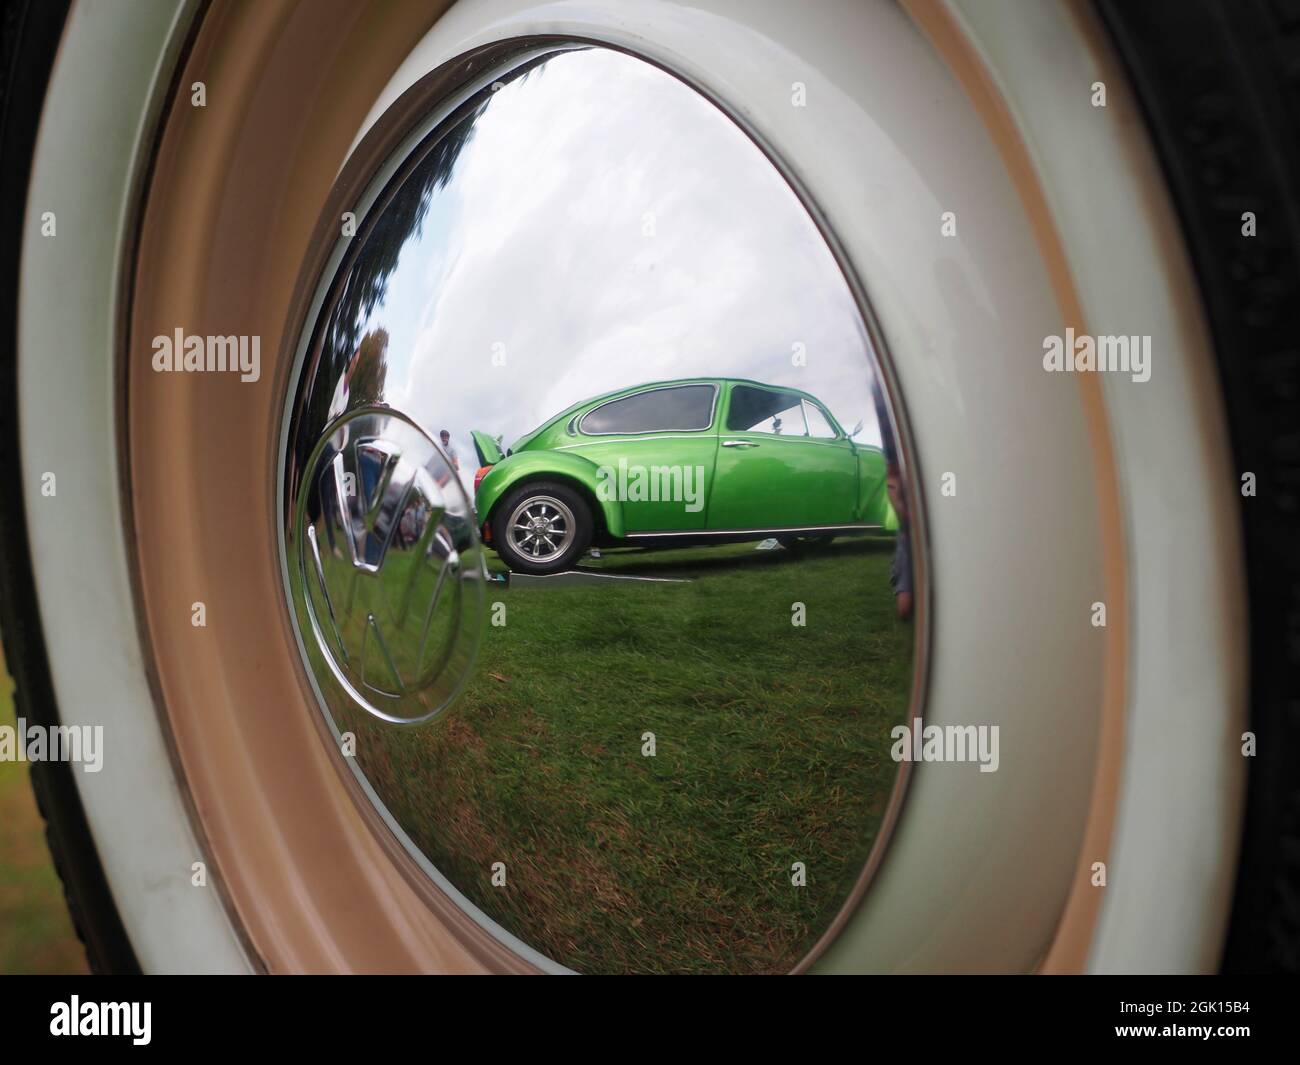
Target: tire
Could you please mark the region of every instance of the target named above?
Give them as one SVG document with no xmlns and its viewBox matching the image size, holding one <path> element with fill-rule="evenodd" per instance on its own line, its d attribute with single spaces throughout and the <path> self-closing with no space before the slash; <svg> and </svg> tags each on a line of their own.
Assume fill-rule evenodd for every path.
<svg viewBox="0 0 1300 1065">
<path fill-rule="evenodd" d="M 92 972 L 136 973 L 140 970 L 115 904 L 86 817 L 70 764 L 61 762 L 38 762 L 31 764 L 31 780 L 56 871 L 60 877 L 75 931 L 83 943 Z M 29 168 L 43 97 L 68 9 L 68 3 L 19 0 L 0 7 L 0 154 L 7 162 L 0 179 L 0 201 L 9 233 L 22 233 Z M 32 574 L 22 490 L 17 478 L 8 478 L 0 496 L 0 613 L 7 667 L 13 678 L 15 709 L 18 717 L 46 728 L 60 724 Z M 9 398 L 15 395 L 16 305 L 19 241 L 11 240 L 0 257 L 0 325 L 5 341 L 0 366 L 0 393 Z M 0 407 L 0 439 L 7 455 L 18 455 L 18 412 L 8 398 Z"/>
<path fill-rule="evenodd" d="M 512 571 L 523 573 L 542 575 L 560 572 L 571 567 L 592 542 L 593 524 L 590 507 L 581 494 L 564 484 L 538 481 L 519 486 L 508 493 L 497 506 L 491 521 L 494 548 Z M 562 539 L 553 540 L 544 534 L 540 539 L 511 527 L 511 522 L 526 515 L 537 515 L 537 520 L 554 522 L 548 531 L 556 531 Z M 558 549 L 539 558 L 528 556 L 527 545 L 537 545 L 542 553 L 552 541 Z"/>
<path fill-rule="evenodd" d="M 1249 623 L 1250 727 L 1259 751 L 1249 762 L 1249 787 L 1239 863 L 1236 832 L 1206 832 L 1223 868 L 1237 877 L 1226 946 L 1217 925 L 1188 918 L 1176 929 L 1182 936 L 1201 923 L 1228 971 L 1299 971 L 1300 963 L 1300 771 L 1300 552 L 1300 505 L 1296 498 L 1300 477 L 1300 368 L 1292 325 L 1300 281 L 1300 104 L 1293 77 L 1300 51 L 1300 16 L 1278 0 L 1145 0 L 1097 0 L 1085 13 L 1099 13 L 1141 106 L 1196 277 L 1214 347 L 1219 389 L 1229 428 L 1232 467 L 1259 475 L 1258 496 L 1239 499 Z M 348 919 L 329 920 L 328 914 L 376 914 L 373 902 L 348 899 L 342 911 L 326 910 L 322 901 L 272 899 L 248 916 L 259 897 L 248 871 L 270 868 L 264 879 L 313 885 L 324 878 L 300 877 L 301 851 L 281 845 L 299 837 L 278 827 L 291 788 L 271 792 L 263 805 L 272 846 L 246 845 L 246 821 L 216 818 L 236 808 L 238 796 L 192 770 L 199 762 L 178 760 L 175 789 L 136 788 L 156 807 L 175 791 L 196 796 L 192 812 L 199 848 L 178 851 L 178 868 L 187 869 L 194 854 L 209 858 L 214 838 L 224 862 L 211 861 L 217 886 L 231 880 L 231 942 L 247 943 L 251 967 L 282 971 L 397 971 L 446 965 L 445 955 L 381 954 L 369 929 L 341 947 L 314 949 L 330 935 L 346 936 Z M 234 972 L 234 963 L 168 931 L 189 924 L 163 905 L 140 921 L 141 899 L 132 924 L 133 881 L 114 872 L 112 859 L 125 853 L 123 840 L 111 836 L 112 823 L 135 823 L 126 805 L 96 823 L 97 805 L 63 762 L 33 765 L 33 778 L 59 874 L 94 970 L 189 970 L 210 959 L 211 966 Z M 0 615 L 8 666 L 16 681 L 18 712 L 33 722 L 52 725 L 75 717 L 77 699 L 67 697 L 66 672 L 58 669 L 58 601 L 35 578 L 44 543 L 17 475 L 0 488 Z M 0 157 L 7 161 L 0 180 L 9 233 L 29 235 L 34 229 L 28 206 L 29 169 L 44 97 L 67 12 L 66 3 L 0 0 Z M 513 571 L 545 575 L 573 566 L 596 532 L 593 508 L 576 490 L 565 484 L 539 481 L 511 491 L 492 519 L 493 545 Z M 8 342 L 0 355 L 0 438 L 10 456 L 20 457 L 25 449 L 20 422 L 50 421 L 47 411 L 21 407 L 19 360 L 35 361 L 18 342 L 18 285 L 22 240 L 13 239 L 0 252 L 0 328 Z M 427 941 L 406 935 L 408 915 L 434 912 L 407 901 L 405 873 L 366 824 L 354 818 L 328 838 L 359 841 L 345 850 L 328 849 L 331 867 L 345 860 L 357 883 L 383 880 L 374 897 L 400 900 L 389 947 Z M 541 494 L 563 502 L 573 516 L 573 536 L 553 558 L 533 560 L 511 547 L 504 526 L 521 502 Z M 155 690 L 158 732 L 172 742 L 169 730 L 189 701 L 181 742 L 198 744 L 194 722 L 224 720 L 221 676 L 208 671 L 187 688 L 176 683 L 175 650 L 165 656 L 173 683 Z M 303 756 L 298 770 L 278 774 L 298 791 L 313 787 L 312 812 L 349 806 L 333 778 Z M 266 436 L 264 423 L 217 420 L 198 404 L 180 430 L 198 440 Z M 273 781 L 267 746 L 220 750 L 226 764 L 250 766 L 248 773 L 230 772 L 225 778 Z M 132 639 L 139 629 L 144 663 L 159 661 L 161 625 L 137 603 L 141 621 L 114 630 Z M 1161 930 L 1153 927 L 1142 938 L 1143 962 L 1174 957 L 1168 969 L 1206 968 L 1190 954 L 1161 954 Z M 410 12 L 395 8 L 386 19 L 410 18 L 389 58 L 393 68 L 426 29 Z M 491 944 L 474 946 L 482 968 L 504 970 L 516 962 Z M 349 128 L 331 142 L 314 142 L 331 175 L 338 154 L 354 134 Z M 233 641 L 239 619 L 232 600 L 227 611 L 214 611 L 213 631 Z M 1238 214 L 1248 209 L 1257 215 L 1261 233 L 1254 244 L 1242 239 Z M 88 646 L 105 642 L 105 628 L 66 626 Z M 317 737 L 304 724 L 286 750 L 310 750 Z M 831 959 L 842 969 L 861 971 L 863 952 Z M 102 395 L 83 390 L 92 410 L 118 409 Z M 970 959 L 937 961 L 924 959 L 931 968 L 972 968 Z M 249 145 L 289 143 L 282 135 L 244 138 Z M 1149 770 L 1160 783 L 1172 783 L 1175 774 L 1163 764 Z M 170 407 L 136 402 L 128 409 L 165 415 Z M 309 931 L 283 936 L 300 910 Z M 270 524 L 259 510 L 244 524 L 254 531 Z M 229 596 L 230 582 L 213 581 L 208 594 Z M 306 203 L 327 202 L 319 187 L 303 193 Z M 261 100 L 267 130 L 276 131 L 274 112 Z M 103 674 L 105 695 L 122 682 L 116 674 Z M 1026 2 L 1026 20 L 1053 7 Z M 256 55 L 258 50 L 232 48 L 211 54 Z M 137 461 L 159 452 L 146 446 L 133 449 Z M 78 409 L 67 416 L 71 428 L 86 420 Z M 52 350 L 90 352 L 89 346 L 70 344 Z M 154 944 L 147 943 L 148 924 L 159 925 Z M 811 172 L 819 160 L 792 159 Z M 138 57 L 126 48 L 121 63 L 137 63 Z M 1117 878 L 1109 896 L 1124 891 L 1123 878 Z M 248 462 L 246 469 L 266 470 L 270 464 Z M 81 15 L 90 19 L 95 6 L 81 5 Z M 160 419 L 157 439 L 170 439 Z M 907 815 L 916 820 L 915 792 Z M 79 401 L 80 391 L 71 389 L 67 401 Z M 134 471 L 130 483 L 140 488 L 140 472 Z M 291 727 L 303 714 L 284 715 Z M 183 629 L 189 626 L 187 609 L 181 611 Z M 1190 580 L 1216 577 L 1203 571 Z"/>
<path fill-rule="evenodd" d="M 1249 779 L 1242 854 L 1223 966 L 1228 971 L 1300 973 L 1300 720 L 1300 495 L 1300 357 L 1294 345 L 1300 289 L 1300 104 L 1295 72 L 1300 58 L 1300 10 L 1293 5 L 1247 0 L 1230 5 L 1212 0 L 1103 0 L 1099 8 L 1127 66 L 1166 174 L 1200 284 L 1214 340 L 1237 470 L 1258 475 L 1256 494 L 1239 498 L 1250 606 L 1250 727 L 1258 745 Z M 1242 215 L 1249 210 L 1257 220 L 1258 236 L 1244 236 Z"/>
</svg>

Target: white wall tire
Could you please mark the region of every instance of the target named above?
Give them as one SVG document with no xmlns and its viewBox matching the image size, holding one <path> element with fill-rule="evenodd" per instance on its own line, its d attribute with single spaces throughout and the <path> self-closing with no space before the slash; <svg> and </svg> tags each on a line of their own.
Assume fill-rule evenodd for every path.
<svg viewBox="0 0 1300 1065">
<path fill-rule="evenodd" d="M 865 292 L 908 419 L 926 529 L 929 645 L 917 690 L 926 722 L 999 724 L 1005 744 L 998 774 L 923 766 L 913 773 L 888 849 L 855 908 L 833 929 L 817 967 L 830 971 L 1206 970 L 1215 967 L 1226 918 L 1243 768 L 1227 738 L 1241 731 L 1244 711 L 1240 584 L 1224 430 L 1193 285 L 1149 149 L 1096 27 L 1062 4 L 990 5 L 824 3 L 814 18 L 781 4 L 703 3 L 670 11 L 650 2 L 475 0 L 408 19 L 431 27 L 405 59 L 385 72 L 355 129 L 300 149 L 294 163 L 330 168 L 305 194 L 320 197 L 278 225 L 263 270 L 292 275 L 333 176 L 372 125 L 423 75 L 471 47 L 539 33 L 598 40 L 642 54 L 697 85 L 741 121 L 801 188 Z M 60 201 L 60 229 L 95 235 L 72 263 L 60 242 L 24 241 L 20 325 L 22 452 L 35 576 L 61 717 L 110 725 L 122 762 L 78 786 L 124 922 L 146 970 L 351 969 L 378 965 L 341 932 L 308 950 L 309 928 L 277 934 L 275 901 L 243 867 L 259 852 L 238 842 L 239 816 L 219 817 L 220 775 L 197 759 L 200 717 L 240 722 L 229 692 L 176 686 L 176 645 L 143 610 L 129 537 L 133 509 L 122 500 L 122 375 L 133 378 L 135 412 L 156 385 L 138 377 L 142 346 L 123 347 L 127 302 L 138 298 L 122 255 L 131 248 L 157 112 L 194 9 L 81 4 L 69 22 L 36 153 L 28 218 Z M 1069 324 L 1096 332 L 1151 332 L 1162 339 L 1158 376 L 1142 387 L 1045 375 L 1036 362 L 1043 338 Z M 498 968 L 507 963 L 488 946 L 455 947 L 405 873 L 374 877 L 375 919 L 407 936 L 401 968 Z M 350 810 L 323 744 L 309 759 L 320 792 L 339 784 L 338 830 L 361 869 L 394 858 L 365 814 Z M 252 310 L 281 342 L 265 408 L 286 380 L 295 322 L 289 282 Z M 289 19 L 216 9 L 204 31 L 261 32 L 267 56 L 308 30 Z M 134 427 L 127 464 L 136 491 L 165 469 L 142 450 L 184 423 L 182 404 L 154 432 Z M 166 289 L 198 314 L 212 278 L 193 255 Z M 150 60 L 107 72 L 125 83 L 106 94 L 86 72 L 109 58 L 105 34 Z M 1073 117 L 1098 77 L 1110 85 L 1110 105 L 1084 127 Z M 219 891 L 195 892 L 184 874 L 198 857 L 211 858 Z M 55 509 L 38 495 L 42 472 L 69 469 Z M 253 95 L 207 115 L 238 127 L 259 101 Z M 249 774 L 261 766 L 254 743 L 227 738 Z M 1100 196 L 1087 177 L 1096 158 L 1116 177 Z M 187 59 L 220 72 L 220 50 L 198 48 Z M 1103 897 L 1091 887 L 1093 861 L 1112 871 Z M 192 143 L 179 134 L 171 173 L 181 173 Z M 1194 592 L 1173 578 L 1189 571 L 1214 575 Z M 1090 626 L 1091 603 L 1109 604 L 1107 629 Z M 266 434 L 254 411 L 230 432 Z M 294 734 L 305 744 L 321 740 L 305 715 Z M 958 473 L 958 496 L 940 495 L 942 473 Z M 942 212 L 955 211 L 959 237 L 942 235 Z M 1170 832 L 1193 809 L 1200 833 Z M 90 556 L 79 529 L 103 528 Z M 808 107 L 791 106 L 793 83 L 804 85 Z M 330 928 L 327 898 L 309 912 Z M 144 253 L 178 248 L 172 235 Z M 178 727 L 180 694 L 193 710 Z"/>
</svg>

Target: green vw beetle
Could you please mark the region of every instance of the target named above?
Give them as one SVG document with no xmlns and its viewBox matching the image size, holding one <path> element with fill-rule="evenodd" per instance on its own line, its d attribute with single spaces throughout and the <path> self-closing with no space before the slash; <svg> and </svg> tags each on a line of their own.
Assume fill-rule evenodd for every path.
<svg viewBox="0 0 1300 1065">
<path fill-rule="evenodd" d="M 802 537 L 829 538 L 841 533 L 897 528 L 885 487 L 885 463 L 881 449 L 853 441 L 862 424 L 846 434 L 820 400 L 800 391 L 738 379 L 711 378 L 655 382 L 613 392 L 575 404 L 513 444 L 503 456 L 498 442 L 482 431 L 473 434 L 481 466 L 475 477 L 476 508 L 485 540 L 513 570 L 541 575 L 567 569 L 591 544 L 627 543 L 645 545 L 778 539 L 787 544 Z"/>
</svg>

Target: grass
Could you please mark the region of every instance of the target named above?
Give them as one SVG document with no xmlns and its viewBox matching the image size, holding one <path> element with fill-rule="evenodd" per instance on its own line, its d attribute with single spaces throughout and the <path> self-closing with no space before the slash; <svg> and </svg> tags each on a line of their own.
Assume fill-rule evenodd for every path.
<svg viewBox="0 0 1300 1065">
<path fill-rule="evenodd" d="M 484 912 L 530 945 L 574 969 L 591 972 L 776 972 L 796 962 L 841 907 L 874 840 L 896 770 L 889 756 L 889 729 L 904 719 L 911 666 L 912 630 L 895 619 L 887 578 L 892 544 L 881 540 L 846 540 L 804 553 L 756 552 L 752 544 L 647 553 L 617 549 L 583 565 L 597 571 L 681 579 L 684 583 L 611 582 L 597 586 L 492 585 L 488 600 L 506 603 L 506 626 L 488 627 L 475 675 L 456 710 L 429 727 L 396 728 L 356 713 L 338 722 L 359 735 L 358 762 L 389 808 L 423 852 Z M 0 762 L 0 973 L 85 972 L 84 953 L 73 932 L 23 763 Z M 11 683 L 0 667 L 0 724 L 14 724 Z M 806 863 L 807 886 L 791 886 L 793 862 Z M 506 863 L 506 887 L 490 883 L 494 862 Z M 806 626 L 790 624 L 795 602 L 806 606 Z M 644 758 L 642 734 L 655 733 L 656 755 Z"/>
<path fill-rule="evenodd" d="M 875 836 L 894 778 L 889 729 L 905 718 L 913 633 L 895 618 L 888 579 L 892 541 L 857 539 L 803 552 L 757 552 L 752 544 L 648 553 L 617 549 L 583 565 L 607 573 L 682 578 L 686 583 L 611 582 L 579 587 L 539 584 L 490 587 L 488 600 L 506 603 L 506 625 L 488 627 L 475 674 L 458 707 L 431 727 L 401 728 L 346 712 L 338 724 L 357 733 L 359 765 L 415 844 L 482 910 L 521 939 L 571 968 L 591 972 L 773 972 L 787 969 L 808 949 L 845 901 Z M 791 886 L 794 862 L 806 863 L 807 886 Z M 506 863 L 506 886 L 490 883 L 494 862 Z M 806 626 L 790 623 L 796 601 L 806 606 Z M 645 732 L 655 734 L 656 756 L 641 754 Z"/>
<path fill-rule="evenodd" d="M 60 884 L 45 843 L 43 822 L 38 813 L 25 762 L 0 761 L 0 973 L 50 974 L 87 972 L 85 954 L 71 926 Z M 15 720 L 11 682 L 0 661 L 0 726 L 14 726 Z"/>
</svg>

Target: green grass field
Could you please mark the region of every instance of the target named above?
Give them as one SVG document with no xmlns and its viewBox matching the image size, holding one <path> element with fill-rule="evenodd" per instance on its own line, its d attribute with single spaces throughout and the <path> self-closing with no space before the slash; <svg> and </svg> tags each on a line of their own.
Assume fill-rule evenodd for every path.
<svg viewBox="0 0 1300 1065">
<path fill-rule="evenodd" d="M 895 776 L 888 730 L 905 718 L 912 652 L 912 630 L 896 618 L 887 578 L 893 541 L 856 539 L 802 552 L 756 552 L 753 544 L 656 552 L 610 551 L 583 567 L 618 574 L 682 578 L 686 583 L 611 582 L 572 588 L 551 583 L 489 587 L 488 600 L 506 603 L 506 625 L 488 628 L 476 672 L 460 703 L 445 719 L 427 727 L 395 727 L 349 713 L 338 724 L 358 734 L 358 764 L 415 843 L 476 905 L 524 941 L 578 971 L 779 972 L 802 956 L 841 906 L 870 848 Z M 806 863 L 807 886 L 791 886 L 794 862 Z M 490 883 L 494 862 L 506 863 L 506 887 Z M 655 733 L 656 756 L 641 754 L 645 732 Z M 806 609 L 806 626 L 792 626 L 792 604 Z"/>
<path fill-rule="evenodd" d="M 0 761 L 0 973 L 13 974 L 86 972 L 87 968 L 83 949 L 75 936 L 44 838 L 44 828 L 31 790 L 27 765 L 9 761 Z M 11 682 L 0 661 L 0 726 L 15 724 Z"/>
</svg>

